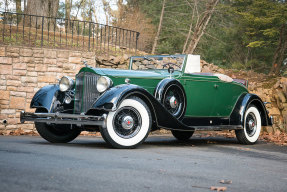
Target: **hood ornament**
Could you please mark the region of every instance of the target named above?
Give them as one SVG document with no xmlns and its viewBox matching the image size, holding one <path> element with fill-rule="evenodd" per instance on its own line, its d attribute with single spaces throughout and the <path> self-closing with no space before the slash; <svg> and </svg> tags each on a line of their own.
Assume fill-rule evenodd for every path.
<svg viewBox="0 0 287 192">
<path fill-rule="evenodd" d="M 86 60 L 84 60 L 82 61 L 85 66 L 86 67 L 87 67 L 91 68 L 92 67 L 88 65 Z"/>
</svg>

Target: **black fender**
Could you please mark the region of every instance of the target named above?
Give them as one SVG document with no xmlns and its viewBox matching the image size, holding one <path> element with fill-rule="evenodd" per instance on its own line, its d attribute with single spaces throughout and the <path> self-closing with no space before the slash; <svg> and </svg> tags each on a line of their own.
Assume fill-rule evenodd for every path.
<svg viewBox="0 0 287 192">
<path fill-rule="evenodd" d="M 54 96 L 55 96 L 56 92 L 60 91 L 59 90 L 59 86 L 57 85 L 49 85 L 45 86 L 36 92 L 33 98 L 32 99 L 30 106 L 30 108 L 44 108 L 49 112 L 51 112 L 51 108 Z"/>
<path fill-rule="evenodd" d="M 97 101 L 93 104 L 91 110 L 96 110 L 113 111 L 117 110 L 117 109 L 123 99 L 133 96 L 136 96 L 142 99 L 149 107 L 152 113 L 153 119 L 158 127 L 169 129 L 183 130 L 188 131 L 193 131 L 194 128 L 189 127 L 184 124 L 169 113 L 159 101 L 145 89 L 139 86 L 131 84 L 125 84 L 116 86 L 108 90 L 99 97 Z"/>
<path fill-rule="evenodd" d="M 269 118 L 268 113 L 264 104 L 260 97 L 255 94 L 247 93 L 243 93 L 239 98 L 230 116 L 230 125 L 244 125 L 244 118 L 245 112 L 251 104 L 255 105 L 259 111 L 261 116 L 262 124 L 262 126 L 265 126 L 272 125 L 271 118 Z"/>
<path fill-rule="evenodd" d="M 179 81 L 175 79 L 167 78 L 162 80 L 158 83 L 158 84 L 155 90 L 154 95 L 157 100 L 162 103 L 163 102 L 162 100 L 164 96 L 164 93 L 169 86 L 175 84 L 173 85 L 177 85 L 182 91 L 184 95 L 184 105 L 183 110 L 181 115 L 179 115 L 179 119 L 180 119 L 184 116 L 186 109 L 187 104 L 186 95 L 185 91 L 183 87 Z"/>
</svg>

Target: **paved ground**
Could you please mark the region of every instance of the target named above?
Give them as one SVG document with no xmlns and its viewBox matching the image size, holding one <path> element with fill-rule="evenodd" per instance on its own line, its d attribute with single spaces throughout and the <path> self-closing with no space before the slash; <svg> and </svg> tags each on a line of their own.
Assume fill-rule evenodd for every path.
<svg viewBox="0 0 287 192">
<path fill-rule="evenodd" d="M 101 191 L 105 192 L 112 191 L 126 192 L 151 191 L 179 192 L 184 191 L 210 191 L 209 186 L 226 186 L 228 191 L 287 191 L 287 147 L 276 146 L 272 144 L 262 143 L 252 146 L 240 146 L 235 139 L 215 138 L 209 139 L 194 138 L 187 142 L 178 142 L 171 136 L 150 136 L 145 144 L 136 149 L 130 150 L 118 150 L 109 148 L 100 137 L 79 137 L 74 142 L 67 144 L 49 144 L 40 137 L 22 136 L 0 136 L 0 192 L 14 191 L 28 191 L 65 191 L 69 192 L 76 191 Z M 219 184 L 222 179 L 232 180 L 232 184 Z"/>
</svg>

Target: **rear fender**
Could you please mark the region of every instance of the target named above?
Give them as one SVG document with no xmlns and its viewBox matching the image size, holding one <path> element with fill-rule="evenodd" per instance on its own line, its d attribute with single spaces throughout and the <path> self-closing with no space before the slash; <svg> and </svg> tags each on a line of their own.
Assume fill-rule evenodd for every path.
<svg viewBox="0 0 287 192">
<path fill-rule="evenodd" d="M 255 105 L 259 111 L 260 115 L 261 115 L 262 125 L 265 126 L 272 125 L 271 119 L 269 118 L 268 113 L 264 104 L 260 97 L 254 94 L 246 93 L 240 96 L 236 104 L 230 117 L 230 124 L 233 125 L 244 125 L 244 118 L 245 112 L 248 108 L 251 105 Z"/>
</svg>

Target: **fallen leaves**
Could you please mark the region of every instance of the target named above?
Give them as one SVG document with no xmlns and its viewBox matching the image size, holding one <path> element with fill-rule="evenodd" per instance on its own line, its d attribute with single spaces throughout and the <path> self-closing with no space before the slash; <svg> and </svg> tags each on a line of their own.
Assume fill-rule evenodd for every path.
<svg viewBox="0 0 287 192">
<path fill-rule="evenodd" d="M 230 180 L 220 180 L 219 183 L 224 184 L 232 184 L 232 181 Z"/>
<path fill-rule="evenodd" d="M 285 146 L 287 146 L 287 133 L 281 133 L 283 132 L 279 133 L 278 132 L 274 134 L 270 133 L 263 133 L 261 137 L 262 138 L 267 141 L 270 142 L 272 142 L 278 145 Z"/>
<path fill-rule="evenodd" d="M 212 186 L 211 185 L 210 190 L 222 191 L 226 191 L 227 189 L 227 187 L 220 187 L 216 186 Z"/>
</svg>

